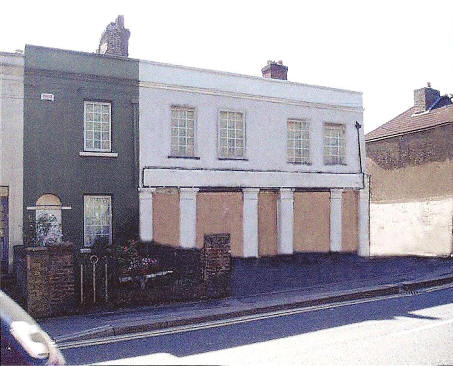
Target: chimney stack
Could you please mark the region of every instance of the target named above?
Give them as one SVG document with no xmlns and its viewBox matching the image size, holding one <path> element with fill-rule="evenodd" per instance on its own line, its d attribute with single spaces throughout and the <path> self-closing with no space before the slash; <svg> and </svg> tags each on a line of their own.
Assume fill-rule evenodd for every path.
<svg viewBox="0 0 453 366">
<path fill-rule="evenodd" d="M 431 84 L 429 82 L 426 87 L 419 89 L 414 90 L 414 101 L 415 113 L 422 113 L 426 111 L 440 98 L 440 94 L 439 90 L 431 88 Z"/>
<path fill-rule="evenodd" d="M 124 27 L 124 15 L 119 15 L 115 22 L 110 23 L 102 34 L 99 46 L 97 50 L 97 54 L 102 54 L 119 56 L 128 57 L 128 43 L 130 35 L 130 31 Z"/>
<path fill-rule="evenodd" d="M 288 67 L 283 65 L 283 61 L 281 61 L 281 60 L 277 62 L 269 60 L 266 66 L 262 68 L 262 76 L 265 78 L 270 78 L 274 79 L 287 80 L 287 77 Z"/>
</svg>

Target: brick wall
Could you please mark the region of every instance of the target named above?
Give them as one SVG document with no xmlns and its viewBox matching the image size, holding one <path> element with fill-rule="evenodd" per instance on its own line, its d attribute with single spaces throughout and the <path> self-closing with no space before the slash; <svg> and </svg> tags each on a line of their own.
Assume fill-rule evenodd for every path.
<svg viewBox="0 0 453 366">
<path fill-rule="evenodd" d="M 27 310 L 33 317 L 42 317 L 53 316 L 72 312 L 74 309 L 74 278 L 73 255 L 73 245 L 59 245 L 61 246 L 43 247 L 33 247 L 25 249 L 26 267 L 26 298 Z"/>
<path fill-rule="evenodd" d="M 437 101 L 440 96 L 440 92 L 437 90 L 429 87 L 425 87 L 420 89 L 416 89 L 414 92 L 414 101 L 415 113 L 420 113 L 426 111 L 430 107 Z"/>
<path fill-rule="evenodd" d="M 103 54 L 128 57 L 128 42 L 130 35 L 130 31 L 124 27 L 124 16 L 118 16 L 116 20 L 108 25 L 103 33 L 101 37 L 100 44 L 97 52 Z"/>
<path fill-rule="evenodd" d="M 204 236 L 204 247 L 202 253 L 202 262 L 204 266 L 203 273 L 203 279 L 207 286 L 206 289 L 206 297 L 220 297 L 227 296 L 230 292 L 231 255 L 230 244 L 230 234 L 212 234 Z"/>
<path fill-rule="evenodd" d="M 453 124 L 448 124 L 427 130 L 375 141 L 366 142 L 366 156 L 383 169 L 393 169 L 424 164 L 428 162 L 440 162 L 449 159 L 453 159 L 453 139 L 450 137 L 453 136 Z"/>
<path fill-rule="evenodd" d="M 366 143 L 367 163 L 367 171 L 371 176 L 370 183 L 371 201 L 412 200 L 453 195 L 452 175 L 453 157 L 453 124 L 448 124 L 424 131 Z"/>
<path fill-rule="evenodd" d="M 142 249 L 147 255 L 158 258 L 162 271 L 172 270 L 172 274 L 156 278 L 147 282 L 143 289 L 138 281 L 120 283 L 112 277 L 116 272 L 114 263 L 109 261 L 109 276 L 108 304 L 118 306 L 144 304 L 153 304 L 209 298 L 215 298 L 227 296 L 230 292 L 231 255 L 229 234 L 214 234 L 205 236 L 205 244 L 203 249 L 186 249 L 156 244 L 147 245 Z M 74 267 L 74 254 L 72 245 L 59 245 L 61 246 L 27 248 L 21 251 L 22 257 L 17 259 L 17 272 L 25 281 L 26 309 L 33 317 L 46 317 L 82 311 L 88 306 L 92 305 L 93 292 L 88 291 L 92 283 L 92 278 L 89 274 L 90 264 L 84 267 L 84 304 L 77 310 L 75 306 L 75 277 L 74 268 L 79 268 L 81 263 Z M 103 270 L 104 259 L 99 261 L 98 266 L 96 286 L 96 304 L 105 302 L 104 290 L 105 276 Z M 89 253 L 88 258 L 93 254 Z"/>
<path fill-rule="evenodd" d="M 261 69 L 264 78 L 270 78 L 274 79 L 287 80 L 287 77 L 288 67 L 283 65 L 282 61 L 274 62 L 276 61 L 268 61 L 267 65 Z"/>
<path fill-rule="evenodd" d="M 366 143 L 367 157 L 367 172 L 371 175 L 370 182 L 370 251 L 373 256 L 403 255 L 442 256 L 451 254 L 452 232 L 453 160 L 453 124 L 446 124 L 431 129 Z"/>
</svg>

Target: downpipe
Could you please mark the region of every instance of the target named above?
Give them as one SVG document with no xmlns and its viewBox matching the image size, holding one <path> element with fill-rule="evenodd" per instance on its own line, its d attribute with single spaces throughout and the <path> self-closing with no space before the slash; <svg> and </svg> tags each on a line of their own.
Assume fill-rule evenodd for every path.
<svg viewBox="0 0 453 366">
<path fill-rule="evenodd" d="M 357 137 L 358 149 L 359 161 L 360 169 L 360 173 L 362 176 L 362 189 L 365 189 L 365 174 L 363 170 L 362 159 L 362 155 L 360 139 L 360 130 L 362 126 L 357 120 L 355 123 L 355 127 L 357 131 Z"/>
</svg>

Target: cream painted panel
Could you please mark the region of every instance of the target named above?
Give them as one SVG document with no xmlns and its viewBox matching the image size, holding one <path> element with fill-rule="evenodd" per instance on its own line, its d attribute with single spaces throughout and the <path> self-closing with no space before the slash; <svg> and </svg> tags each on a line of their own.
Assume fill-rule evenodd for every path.
<svg viewBox="0 0 453 366">
<path fill-rule="evenodd" d="M 358 203 L 359 197 L 359 191 L 352 191 L 348 190 L 343 192 L 342 201 L 342 243 L 341 248 L 342 252 L 357 252 L 359 244 L 358 211 L 359 207 Z"/>
<path fill-rule="evenodd" d="M 389 203 L 370 203 L 370 247 L 371 255 L 377 256 L 390 255 L 407 255 L 438 256 L 449 255 L 452 251 L 452 229 L 453 207 L 453 196 L 445 199 Z"/>
<path fill-rule="evenodd" d="M 197 194 L 196 232 L 197 242 L 197 247 L 202 248 L 204 244 L 204 235 L 209 234 L 230 233 L 231 256 L 236 257 L 243 257 L 243 217 L 242 192 L 203 192 Z"/>
<path fill-rule="evenodd" d="M 272 256 L 278 254 L 277 241 L 277 206 L 278 194 L 277 192 L 261 191 L 258 196 L 258 228 L 259 250 L 259 256 Z"/>
<path fill-rule="evenodd" d="M 330 196 L 329 192 L 294 192 L 294 248 L 295 252 L 330 252 Z"/>
<path fill-rule="evenodd" d="M 180 247 L 179 232 L 180 234 L 179 221 L 180 214 L 179 209 L 179 192 L 173 189 L 171 190 L 157 190 L 153 195 L 152 217 L 153 233 L 153 237 L 154 241 L 160 244 L 168 245 L 176 247 Z"/>
</svg>

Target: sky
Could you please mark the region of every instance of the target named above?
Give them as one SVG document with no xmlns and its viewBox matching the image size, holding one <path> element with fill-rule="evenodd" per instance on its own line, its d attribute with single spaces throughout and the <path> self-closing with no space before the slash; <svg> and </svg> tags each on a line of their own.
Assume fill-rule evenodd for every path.
<svg viewBox="0 0 453 366">
<path fill-rule="evenodd" d="M 413 105 L 413 91 L 429 83 L 443 94 L 453 94 L 453 0 L 425 1 L 382 0 L 378 1 L 324 1 L 248 0 L 188 1 L 91 0 L 65 1 L 44 0 L 38 1 L 3 0 L 0 9 L 0 51 L 13 52 L 28 44 L 90 52 L 95 51 L 104 28 L 120 14 L 124 15 L 126 28 L 130 30 L 129 57 L 258 76 L 268 60 L 281 60 L 289 67 L 287 79 L 296 82 L 354 90 L 363 92 L 365 133 L 373 130 Z"/>
</svg>

